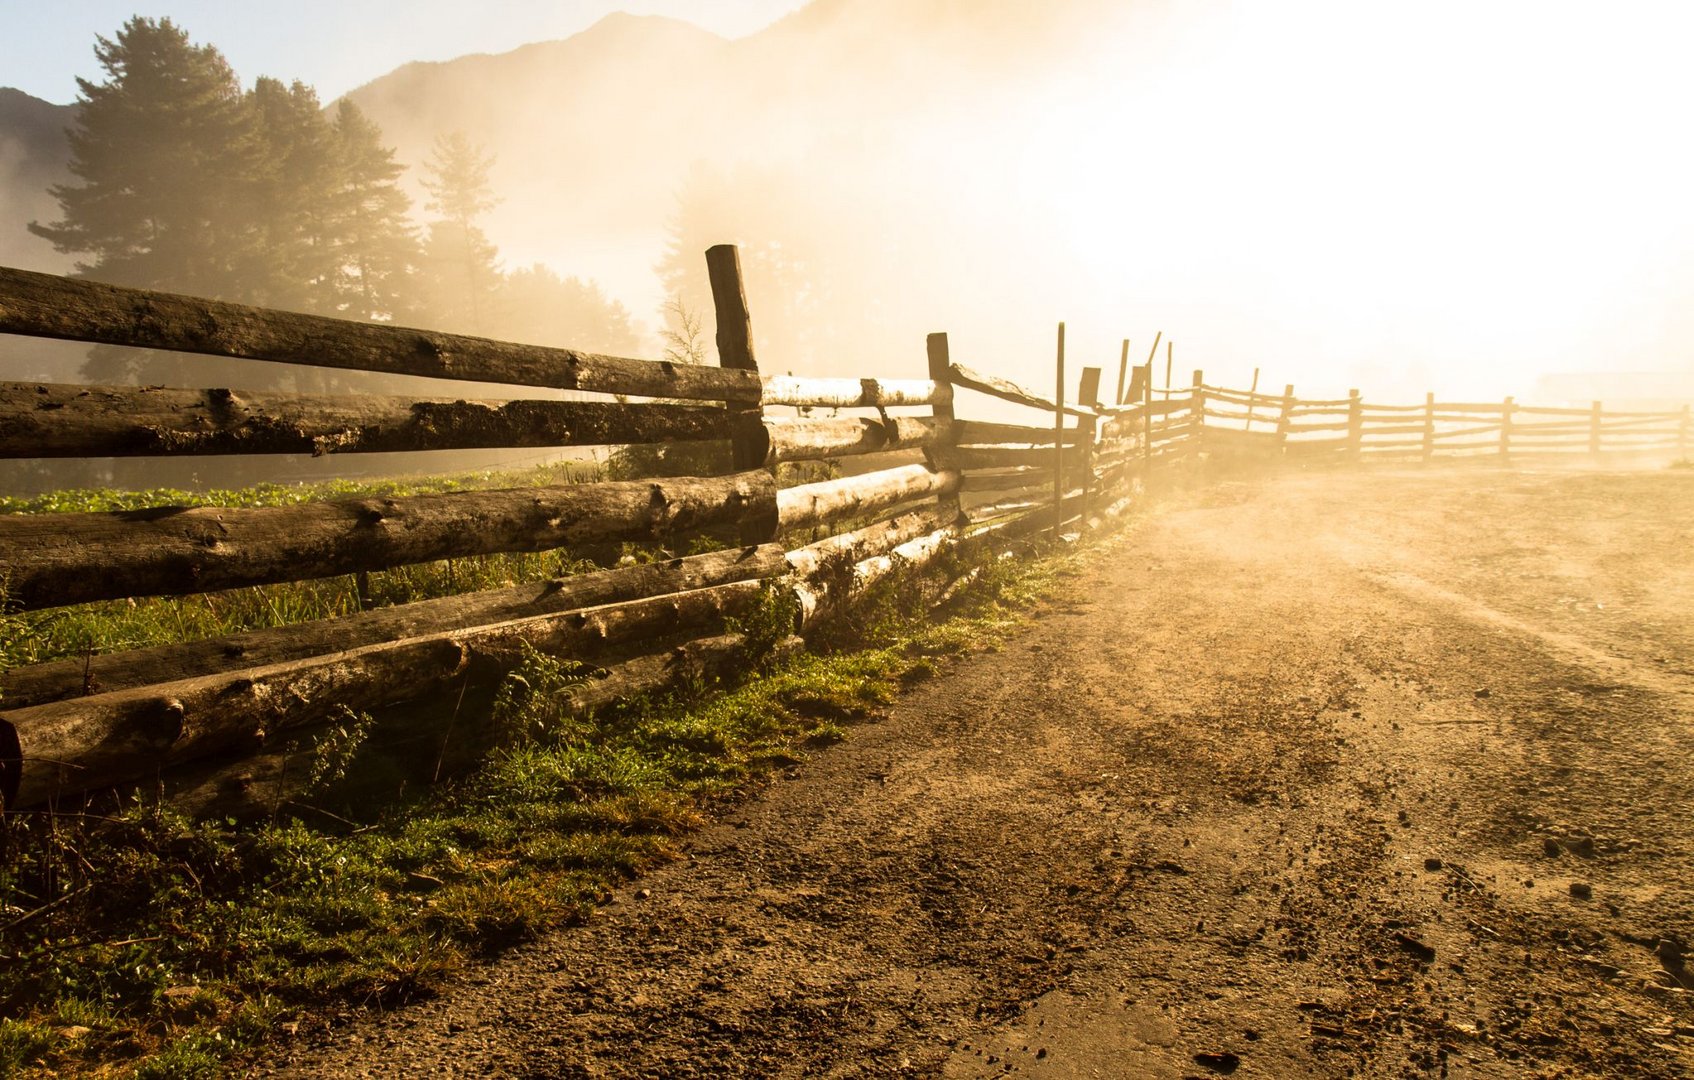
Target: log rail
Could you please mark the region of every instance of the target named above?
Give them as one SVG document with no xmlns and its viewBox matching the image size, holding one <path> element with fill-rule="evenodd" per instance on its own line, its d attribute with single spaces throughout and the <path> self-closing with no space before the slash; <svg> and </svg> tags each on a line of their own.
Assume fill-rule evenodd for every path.
<svg viewBox="0 0 1694 1080">
<path fill-rule="evenodd" d="M 232 389 L 0 383 L 0 459 L 357 453 L 726 442 L 735 464 L 728 474 L 325 501 L 262 508 L 166 507 L 118 513 L 0 514 L 0 566 L 8 614 L 135 597 L 176 596 L 350 574 L 471 556 L 739 534 L 741 546 L 196 641 L 53 660 L 0 673 L 0 804 L 7 812 L 130 784 L 191 761 L 263 753 L 282 733 L 322 723 L 334 705 L 373 710 L 476 681 L 495 682 L 535 648 L 599 668 L 583 709 L 701 673 L 732 670 L 745 641 L 731 625 L 774 586 L 798 601 L 796 629 L 808 633 L 850 606 L 866 589 L 948 552 L 1001 552 L 1041 531 L 1067 537 L 1122 513 L 1156 471 L 1242 457 L 1296 462 L 1513 458 L 1521 454 L 1689 453 L 1690 409 L 1637 410 L 1436 400 L 1413 405 L 1295 397 L 1207 384 L 1201 371 L 1179 388 L 1153 388 L 1154 351 L 1131 373 L 1125 340 L 1116 396 L 1099 402 L 1100 367 L 1084 367 L 1068 401 L 1061 327 L 1056 387 L 1047 395 L 953 361 L 944 333 L 927 339 L 927 378 L 822 378 L 760 375 L 737 253 L 725 245 L 707 252 L 723 367 L 683 365 L 312 316 L 0 268 L 0 333 L 521 388 L 502 398 L 285 394 Z M 853 474 L 783 488 L 775 473 L 794 462 L 846 463 L 873 455 Z M 969 393 L 1035 411 L 1029 424 L 960 417 Z"/>
</svg>

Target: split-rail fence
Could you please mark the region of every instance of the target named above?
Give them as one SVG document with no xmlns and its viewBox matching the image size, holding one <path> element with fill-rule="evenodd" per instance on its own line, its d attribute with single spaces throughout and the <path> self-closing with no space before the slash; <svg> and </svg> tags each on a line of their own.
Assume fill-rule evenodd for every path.
<svg viewBox="0 0 1694 1080">
<path fill-rule="evenodd" d="M 632 542 L 663 544 L 706 531 L 741 541 L 723 550 L 195 641 L 44 663 L 0 672 L 0 797 L 7 812 L 136 783 L 188 763 L 253 755 L 287 734 L 322 724 L 338 707 L 367 710 L 430 698 L 467 682 L 494 683 L 535 650 L 583 661 L 598 675 L 575 692 L 574 707 L 586 712 L 680 679 L 734 670 L 747 642 L 730 629 L 774 583 L 798 598 L 797 632 L 819 625 L 876 582 L 951 550 L 987 550 L 1042 531 L 1081 532 L 1123 512 L 1146 470 L 1181 459 L 1244 455 L 1302 461 L 1562 450 L 1688 450 L 1689 412 L 1633 413 L 1426 401 L 1422 406 L 1368 406 L 1358 398 L 1316 401 L 1194 384 L 1154 390 L 1151 361 L 1129 373 L 1127 341 L 1113 402 L 1100 401 L 1100 368 L 1086 367 L 1067 402 L 1061 324 L 1055 392 L 1051 398 L 953 362 L 945 333 L 929 336 L 925 378 L 803 378 L 760 375 L 736 249 L 725 244 L 707 251 L 721 367 L 649 361 L 291 313 L 0 268 L 0 333 L 351 370 L 617 395 L 618 401 L 266 394 L 239 390 L 0 383 L 0 457 L 39 458 L 376 452 L 728 441 L 734 465 L 730 474 L 324 501 L 269 508 L 164 507 L 130 512 L 0 514 L 0 576 L 12 611 L 139 597 L 174 596 L 351 574 L 468 556 Z M 777 464 L 906 453 L 858 475 L 779 488 Z M 961 388 L 1041 411 L 1051 421 L 1030 425 L 960 419 L 955 411 Z"/>
</svg>

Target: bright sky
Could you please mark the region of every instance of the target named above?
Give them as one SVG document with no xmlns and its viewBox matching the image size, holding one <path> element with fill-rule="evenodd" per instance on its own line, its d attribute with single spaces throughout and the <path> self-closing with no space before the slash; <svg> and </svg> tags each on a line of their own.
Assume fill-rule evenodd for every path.
<svg viewBox="0 0 1694 1080">
<path fill-rule="evenodd" d="M 472 53 L 498 53 L 532 42 L 564 38 L 585 29 L 612 11 L 673 16 L 732 39 L 753 32 L 802 5 L 802 0 L 280 0 L 0 0 L 0 86 L 11 86 L 55 103 L 69 103 L 77 94 L 74 77 L 102 78 L 92 52 L 96 35 L 110 37 L 131 16 L 168 17 L 187 30 L 195 42 L 216 45 L 246 84 L 261 75 L 308 82 L 326 102 L 411 60 L 443 60 Z"/>
<path fill-rule="evenodd" d="M 1067 65 L 1061 78 L 938 132 L 924 144 L 947 156 L 971 145 L 1005 166 L 958 188 L 949 211 L 989 224 L 1028 273 L 1027 297 L 1011 316 L 1029 333 L 1028 354 L 1046 354 L 1051 320 L 1068 317 L 1078 349 L 1114 360 L 1120 334 L 1178 338 L 1177 373 L 1202 365 L 1241 382 L 1262 359 L 1271 380 L 1292 369 L 1328 388 L 1369 385 L 1384 393 L 1525 393 L 1540 371 L 1694 368 L 1694 0 L 1166 0 L 1121 0 L 1164 15 L 1172 32 L 1153 44 L 1113 43 L 1106 62 Z M 676 16 L 729 37 L 746 35 L 802 5 L 795 0 L 142 0 L 141 14 L 171 14 L 198 41 L 219 46 L 246 83 L 261 73 L 311 82 L 326 101 L 405 62 L 503 50 L 580 31 L 614 9 Z M 75 97 L 72 74 L 96 75 L 90 45 L 137 11 L 138 0 L 0 0 L 0 81 L 60 103 Z M 646 249 L 622 278 L 611 264 L 570 268 L 601 279 L 639 314 L 659 306 Z M 985 320 L 963 309 L 937 313 L 957 329 Z"/>
<path fill-rule="evenodd" d="M 1065 278 L 1073 310 L 1088 310 L 1076 282 L 1092 282 L 1099 305 L 1153 313 L 1152 325 L 1183 326 L 1182 340 L 1216 338 L 1213 360 L 1178 347 L 1178 373 L 1232 353 L 1224 372 L 1240 381 L 1262 355 L 1269 373 L 1302 366 L 1323 370 L 1339 383 L 1412 391 L 1423 379 L 1472 392 L 1522 392 L 1544 370 L 1694 369 L 1694 25 L 1694 2 L 1627 0 L 1603 4 L 1557 0 L 1279 0 L 1216 5 L 1209 19 L 1190 19 L 1179 56 L 1133 95 L 1115 91 L 1113 70 L 1082 75 L 1048 102 L 1032 102 L 1022 181 L 1049 275 L 1081 263 L 1097 272 Z"/>
</svg>

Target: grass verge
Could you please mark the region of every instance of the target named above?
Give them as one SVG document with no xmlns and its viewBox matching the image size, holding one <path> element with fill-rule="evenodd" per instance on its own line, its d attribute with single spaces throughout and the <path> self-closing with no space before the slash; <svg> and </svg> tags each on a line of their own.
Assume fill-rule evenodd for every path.
<svg viewBox="0 0 1694 1080">
<path fill-rule="evenodd" d="M 117 1075 L 188 1077 L 217 1075 L 293 1025 L 338 1008 L 395 1004 L 433 991 L 474 958 L 586 915 L 616 883 L 678 852 L 678 838 L 770 769 L 792 765 L 892 700 L 900 686 L 933 673 L 939 657 L 981 649 L 1003 634 L 1076 554 L 1047 552 L 1039 558 L 990 561 L 950 595 L 939 619 L 928 611 L 961 566 L 885 584 L 865 597 L 814 652 L 757 663 L 738 684 L 686 687 L 665 698 L 635 701 L 585 723 L 556 706 L 581 675 L 575 665 L 537 656 L 501 688 L 487 720 L 508 737 L 477 771 L 365 818 L 352 809 L 336 832 L 291 819 L 244 828 L 229 820 L 192 822 L 143 799 L 105 816 L 23 815 L 5 822 L 0 867 L 0 1076 Z M 775 642 L 787 613 L 774 592 L 762 615 L 741 628 L 754 641 Z M 346 769 L 344 748 L 326 749 L 325 777 Z M 350 716 L 343 732 L 356 742 L 360 718 Z"/>
</svg>

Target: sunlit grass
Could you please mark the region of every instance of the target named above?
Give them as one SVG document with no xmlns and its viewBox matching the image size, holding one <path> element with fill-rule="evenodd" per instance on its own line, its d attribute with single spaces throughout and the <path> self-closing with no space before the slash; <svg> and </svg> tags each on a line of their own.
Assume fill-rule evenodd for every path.
<svg viewBox="0 0 1694 1080">
<path fill-rule="evenodd" d="M 892 700 L 902 683 L 932 673 L 938 657 L 990 647 L 1069 559 L 1069 555 L 1034 561 L 996 560 L 948 602 L 950 618 L 936 624 L 925 613 L 959 567 L 878 587 L 833 636 L 835 650 L 753 665 L 754 677 L 735 685 L 696 685 L 663 698 L 633 702 L 587 722 L 559 708 L 562 693 L 583 676 L 575 664 L 536 656 L 502 688 L 483 723 L 504 734 L 499 747 L 475 772 L 384 810 L 359 827 L 330 831 L 287 818 L 245 827 L 228 820 L 192 822 L 159 806 L 139 802 L 105 819 L 17 816 L 4 825 L 10 858 L 0 862 L 0 1034 L 0 1075 L 46 1076 L 67 1071 L 133 1072 L 146 1076 L 212 1075 L 318 1005 L 339 1001 L 388 1005 L 429 991 L 487 950 L 584 917 L 616 883 L 677 853 L 677 838 L 761 773 L 802 760 L 810 748 L 837 741 Z M 768 647 L 785 635 L 792 609 L 775 593 L 741 630 Z"/>
</svg>

